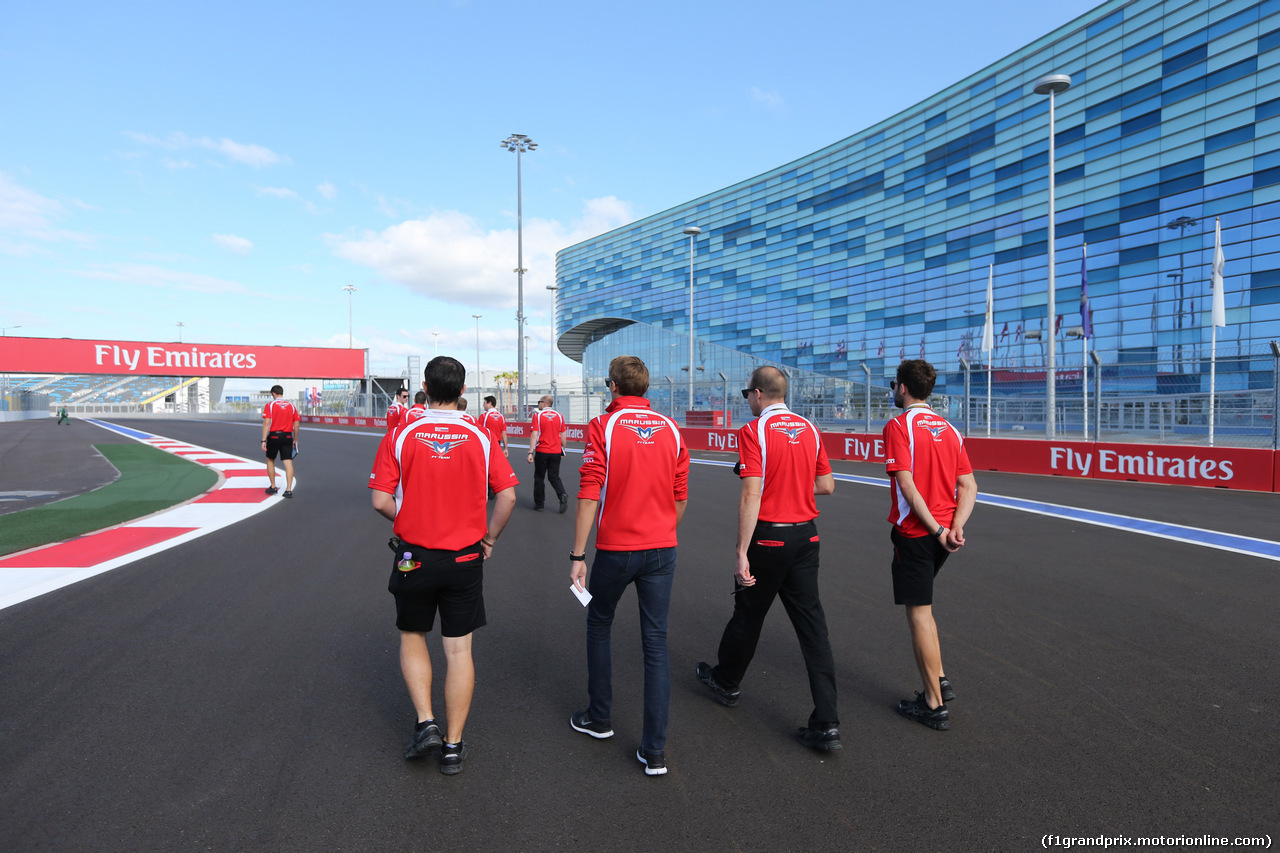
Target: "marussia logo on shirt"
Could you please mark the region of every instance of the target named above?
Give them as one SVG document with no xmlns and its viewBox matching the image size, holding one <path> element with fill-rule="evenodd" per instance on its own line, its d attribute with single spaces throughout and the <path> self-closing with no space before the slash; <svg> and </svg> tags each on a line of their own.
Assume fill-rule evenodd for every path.
<svg viewBox="0 0 1280 853">
<path fill-rule="evenodd" d="M 646 442 L 650 442 L 654 434 L 666 428 L 666 424 L 655 424 L 643 425 L 623 422 L 620 425 L 637 435 L 640 440 Z"/>
<path fill-rule="evenodd" d="M 948 428 L 946 423 L 934 425 L 924 424 L 924 428 L 930 432 L 934 437 L 936 441 Z"/>
<path fill-rule="evenodd" d="M 775 423 L 770 425 L 770 429 L 781 431 L 787 435 L 791 443 L 795 443 L 800 435 L 805 432 L 806 428 L 804 425 L 795 425 L 787 423 Z"/>
<path fill-rule="evenodd" d="M 468 441 L 472 437 L 468 434 L 451 433 L 443 435 L 415 435 L 414 438 L 429 447 L 436 456 L 447 457 L 452 449 Z"/>
</svg>

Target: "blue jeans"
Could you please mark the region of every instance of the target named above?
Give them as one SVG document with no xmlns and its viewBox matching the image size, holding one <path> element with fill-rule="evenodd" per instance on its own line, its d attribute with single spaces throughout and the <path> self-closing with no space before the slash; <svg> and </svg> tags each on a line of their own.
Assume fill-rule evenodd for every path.
<svg viewBox="0 0 1280 853">
<path fill-rule="evenodd" d="M 607 722 L 611 720 L 612 689 L 611 652 L 611 629 L 617 604 L 628 585 L 634 582 L 637 592 L 645 669 L 643 731 L 641 746 L 645 751 L 664 752 L 670 705 L 670 670 L 667 642 L 667 625 L 676 555 L 675 547 L 640 551 L 597 551 L 587 587 L 592 596 L 587 613 L 587 643 L 589 714 L 593 720 Z"/>
</svg>

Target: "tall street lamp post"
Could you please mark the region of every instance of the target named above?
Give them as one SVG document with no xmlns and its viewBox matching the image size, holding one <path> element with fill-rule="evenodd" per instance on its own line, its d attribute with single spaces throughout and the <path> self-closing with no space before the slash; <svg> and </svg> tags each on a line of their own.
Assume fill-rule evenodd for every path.
<svg viewBox="0 0 1280 853">
<path fill-rule="evenodd" d="M 352 342 L 353 338 L 352 333 L 352 320 L 353 314 L 352 303 L 353 301 L 352 296 L 358 289 L 354 286 L 349 284 L 341 288 L 349 295 L 349 338 L 348 349 L 352 348 Z"/>
<path fill-rule="evenodd" d="M 549 345 L 549 380 L 551 388 L 551 393 L 554 398 L 555 394 L 554 355 L 556 328 L 556 317 L 558 305 L 558 286 L 554 285 L 549 285 L 545 288 L 553 293 L 552 319 L 551 330 Z"/>
<path fill-rule="evenodd" d="M 523 325 L 524 321 L 523 306 L 523 276 L 526 271 L 523 266 L 522 247 L 522 188 L 521 155 L 526 152 L 536 150 L 537 144 L 531 141 L 528 136 L 521 134 L 511 134 L 508 138 L 500 142 L 500 146 L 517 154 L 518 229 L 518 265 L 515 271 L 518 277 L 518 290 L 517 321 L 518 327 L 517 342 L 518 346 L 517 373 L 518 378 L 517 403 L 521 418 L 525 409 L 525 355 Z"/>
<path fill-rule="evenodd" d="M 1047 233 L 1048 269 L 1047 292 L 1048 336 L 1046 381 L 1047 391 L 1046 437 L 1053 440 L 1056 430 L 1056 377 L 1055 360 L 1056 336 L 1055 270 L 1056 263 L 1055 240 L 1055 96 L 1071 87 L 1071 78 L 1066 75 L 1056 74 L 1042 77 L 1033 84 L 1033 90 L 1036 95 L 1049 95 L 1048 150 L 1048 212 Z"/>
<path fill-rule="evenodd" d="M 694 408 L 694 241 L 702 230 L 699 226 L 688 225 L 681 232 L 689 236 L 689 365 L 688 402 L 689 411 Z"/>
<path fill-rule="evenodd" d="M 472 315 L 476 322 L 476 368 L 476 382 L 475 386 L 477 394 L 477 407 L 476 411 L 480 412 L 483 407 L 482 405 L 480 391 L 481 374 L 480 365 L 480 340 L 479 319 L 483 316 L 480 314 L 474 314 Z"/>
<path fill-rule="evenodd" d="M 440 334 L 438 331 L 433 331 L 432 333 L 434 337 L 434 356 L 438 357 L 438 338 Z"/>
</svg>

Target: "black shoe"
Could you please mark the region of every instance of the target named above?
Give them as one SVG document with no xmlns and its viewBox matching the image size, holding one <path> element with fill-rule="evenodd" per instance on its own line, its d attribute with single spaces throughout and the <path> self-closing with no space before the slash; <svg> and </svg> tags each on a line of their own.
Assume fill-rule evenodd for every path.
<svg viewBox="0 0 1280 853">
<path fill-rule="evenodd" d="M 944 676 L 940 676 L 939 681 L 941 698 L 944 704 L 955 700 L 956 696 L 949 680 Z"/>
<path fill-rule="evenodd" d="M 563 495 L 559 496 L 559 513 L 563 514 L 567 511 L 568 505 L 568 494 Z"/>
<path fill-rule="evenodd" d="M 900 700 L 896 708 L 897 712 L 906 718 L 914 720 L 936 730 L 949 730 L 949 713 L 945 703 L 933 709 L 929 708 L 926 695 L 918 691 L 914 700 Z"/>
<path fill-rule="evenodd" d="M 572 715 L 570 719 L 571 728 L 597 739 L 603 739 L 612 737 L 614 733 L 609 724 L 595 721 L 590 718 L 587 710 L 583 710 Z"/>
<path fill-rule="evenodd" d="M 271 495 L 275 494 L 279 491 L 277 487 L 273 486 L 269 486 L 264 490 L 266 494 Z"/>
<path fill-rule="evenodd" d="M 719 685 L 713 677 L 713 668 L 707 662 L 697 662 L 695 669 L 695 674 L 698 680 L 706 686 L 713 694 L 716 700 L 721 704 L 730 708 L 737 707 L 739 700 L 739 691 L 729 691 Z"/>
<path fill-rule="evenodd" d="M 824 730 L 812 728 L 806 726 L 797 730 L 795 737 L 804 746 L 820 751 L 836 751 L 842 749 L 838 729 L 834 728 Z"/>
<path fill-rule="evenodd" d="M 544 506 L 542 505 L 534 505 L 534 510 L 538 512 L 543 512 L 544 510 Z"/>
<path fill-rule="evenodd" d="M 411 743 L 405 750 L 404 758 L 408 760 L 420 758 L 440 748 L 443 742 L 440 729 L 436 723 L 432 722 L 420 729 L 416 728 Z"/>
<path fill-rule="evenodd" d="M 638 749 L 636 753 L 636 757 L 645 767 L 645 774 L 651 776 L 664 775 L 668 772 L 665 763 L 665 757 L 663 752 L 655 752 Z"/>
<path fill-rule="evenodd" d="M 445 775 L 455 775 L 462 772 L 464 760 L 467 754 L 467 747 L 464 741 L 454 745 L 443 743 L 440 760 L 440 772 Z"/>
<path fill-rule="evenodd" d="M 290 499 L 294 496 L 291 490 L 287 490 L 283 492 L 282 498 Z"/>
</svg>

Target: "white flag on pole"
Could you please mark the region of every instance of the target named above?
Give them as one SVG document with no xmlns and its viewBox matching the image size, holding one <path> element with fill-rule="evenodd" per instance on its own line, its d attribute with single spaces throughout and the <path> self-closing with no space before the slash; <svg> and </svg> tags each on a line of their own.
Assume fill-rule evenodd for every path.
<svg viewBox="0 0 1280 853">
<path fill-rule="evenodd" d="M 1223 277 L 1224 257 L 1222 249 L 1220 219 L 1215 219 L 1215 245 L 1211 278 L 1212 300 L 1212 326 L 1217 327 L 1226 327 L 1224 284 Z"/>
<path fill-rule="evenodd" d="M 993 308 L 993 284 L 994 264 L 989 267 L 989 276 L 986 297 L 986 312 L 982 343 L 982 351 L 988 355 L 988 362 L 991 351 L 994 347 Z"/>
</svg>

